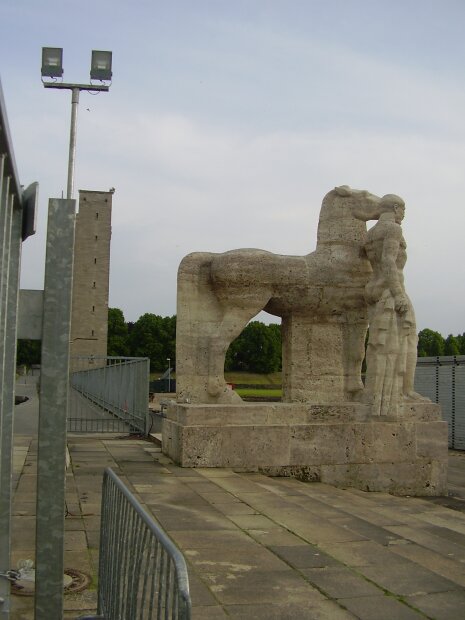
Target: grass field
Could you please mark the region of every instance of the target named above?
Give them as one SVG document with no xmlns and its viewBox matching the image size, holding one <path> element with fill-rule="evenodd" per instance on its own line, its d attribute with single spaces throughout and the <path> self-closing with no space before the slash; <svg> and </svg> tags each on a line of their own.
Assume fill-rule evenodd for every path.
<svg viewBox="0 0 465 620">
<path fill-rule="evenodd" d="M 269 374 L 263 374 L 243 372 L 225 372 L 225 378 L 227 383 L 235 385 L 253 385 L 253 388 L 246 388 L 242 387 L 235 390 L 242 398 L 261 399 L 274 399 L 281 398 L 282 394 L 281 384 L 282 380 L 282 376 L 281 372 L 277 372 Z M 151 380 L 159 379 L 161 373 L 151 373 Z M 265 387 L 262 389 L 255 387 L 260 385 L 267 386 L 273 386 L 273 388 Z M 176 377 L 176 373 L 174 372 L 170 374 L 173 381 Z"/>
<path fill-rule="evenodd" d="M 243 398 L 274 398 L 281 398 L 282 394 L 282 390 L 280 388 L 276 389 L 263 389 L 263 390 L 252 388 L 240 388 L 235 391 Z"/>
<path fill-rule="evenodd" d="M 281 372 L 277 372 L 269 374 L 263 374 L 243 372 L 225 372 L 225 378 L 228 383 L 234 384 L 271 385 L 275 385 L 279 388 L 282 382 L 282 377 Z"/>
<path fill-rule="evenodd" d="M 278 372 L 267 374 L 263 374 L 243 372 L 238 372 L 225 372 L 225 378 L 227 383 L 236 384 L 277 385 L 275 386 L 280 387 L 282 382 L 282 375 L 280 371 Z M 150 374 L 150 380 L 158 380 L 164 372 L 157 371 Z M 177 374 L 173 371 L 171 374 L 171 379 L 175 379 Z"/>
</svg>

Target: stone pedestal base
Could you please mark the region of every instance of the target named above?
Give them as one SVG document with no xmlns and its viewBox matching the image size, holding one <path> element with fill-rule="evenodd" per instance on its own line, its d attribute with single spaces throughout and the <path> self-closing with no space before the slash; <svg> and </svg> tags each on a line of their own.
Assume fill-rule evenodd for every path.
<svg viewBox="0 0 465 620">
<path fill-rule="evenodd" d="M 292 476 L 303 480 L 323 482 L 341 487 L 353 487 L 369 491 L 380 491 L 403 495 L 442 495 L 446 493 L 447 453 L 447 423 L 441 420 L 440 406 L 430 403 L 405 404 L 402 416 L 396 419 L 370 418 L 368 407 L 362 404 L 348 403 L 329 405 L 315 405 L 304 403 L 271 403 L 228 405 L 194 405 L 173 403 L 168 409 L 166 418 L 163 422 L 163 452 L 183 467 L 228 467 L 242 470 L 257 471 L 276 476 Z"/>
</svg>

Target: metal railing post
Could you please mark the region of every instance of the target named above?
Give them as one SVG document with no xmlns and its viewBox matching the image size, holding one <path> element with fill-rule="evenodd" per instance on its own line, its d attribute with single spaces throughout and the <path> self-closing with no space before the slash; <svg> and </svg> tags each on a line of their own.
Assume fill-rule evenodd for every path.
<svg viewBox="0 0 465 620">
<path fill-rule="evenodd" d="M 146 380 L 142 379 L 142 383 L 145 395 L 142 405 L 145 411 L 145 435 L 148 435 L 150 428 L 151 419 L 150 415 L 149 406 L 150 367 L 150 360 L 148 357 L 145 361 L 145 370 L 144 368 L 145 379 Z"/>
<path fill-rule="evenodd" d="M 37 480 L 36 577 L 35 620 L 61 619 L 63 614 L 65 484 L 66 430 L 68 401 L 71 304 L 75 214 L 76 200 L 50 199 L 49 205 L 44 296 L 38 445 Z"/>
<path fill-rule="evenodd" d="M 6 573 L 9 569 L 11 550 L 11 511 L 12 485 L 13 427 L 14 397 L 14 390 L 16 366 L 16 321 L 18 301 L 21 241 L 22 209 L 14 206 L 14 197 L 7 198 L 5 206 L 8 211 L 6 215 L 3 241 L 8 253 L 3 255 L 1 281 L 1 310 L 0 315 L 2 319 L 0 328 L 3 354 L 1 362 L 0 397 L 0 556 L 0 573 Z M 5 578 L 0 578 L 0 618 L 8 618 L 9 612 L 10 584 Z"/>
</svg>

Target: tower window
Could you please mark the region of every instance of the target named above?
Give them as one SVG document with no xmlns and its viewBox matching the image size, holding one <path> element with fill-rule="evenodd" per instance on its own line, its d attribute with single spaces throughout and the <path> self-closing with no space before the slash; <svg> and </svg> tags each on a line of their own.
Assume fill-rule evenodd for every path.
<svg viewBox="0 0 465 620">
<path fill-rule="evenodd" d="M 96 283 L 97 282 L 93 281 L 93 285 L 92 288 L 96 288 Z"/>
<path fill-rule="evenodd" d="M 96 218 L 97 220 L 99 216 L 99 212 L 96 212 Z"/>
</svg>

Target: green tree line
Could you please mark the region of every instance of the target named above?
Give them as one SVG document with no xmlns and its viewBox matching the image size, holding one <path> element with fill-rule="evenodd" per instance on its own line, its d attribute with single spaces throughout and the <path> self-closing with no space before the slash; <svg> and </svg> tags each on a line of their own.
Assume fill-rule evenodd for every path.
<svg viewBox="0 0 465 620">
<path fill-rule="evenodd" d="M 151 372 L 167 370 L 169 358 L 171 367 L 175 367 L 176 316 L 164 317 L 150 313 L 145 313 L 135 322 L 126 322 L 122 309 L 110 307 L 108 315 L 108 356 L 119 356 L 149 357 Z M 259 321 L 252 321 L 230 346 L 226 356 L 225 371 L 243 371 L 261 373 L 272 373 L 281 369 L 281 326 L 277 324 L 266 325 Z M 465 333 L 455 336 L 451 334 L 445 338 L 438 332 L 427 328 L 419 331 L 418 346 L 418 357 L 452 355 L 465 355 Z M 40 343 L 36 341 L 18 340 L 17 361 L 18 365 L 40 363 Z"/>
<path fill-rule="evenodd" d="M 169 358 L 171 366 L 175 368 L 175 358 L 176 316 L 164 317 L 149 313 L 144 314 L 134 323 L 126 323 L 123 313 L 119 308 L 109 308 L 108 335 L 108 355 L 115 355 L 145 357 L 150 358 L 151 371 L 159 371 L 166 370 Z M 226 370 L 242 370 L 251 372 L 268 373 L 281 369 L 281 333 L 279 325 L 266 325 L 258 321 L 250 322 L 242 333 L 231 345 L 227 353 L 225 366 Z"/>
<path fill-rule="evenodd" d="M 122 311 L 117 308 L 109 308 L 108 323 L 108 336 L 107 355 L 114 356 L 146 357 L 150 359 L 150 371 L 161 371 L 167 369 L 169 358 L 171 367 L 175 365 L 176 316 L 164 317 L 150 313 L 145 313 L 135 322 L 126 322 Z"/>
<path fill-rule="evenodd" d="M 445 338 L 438 332 L 427 328 L 420 331 L 418 335 L 418 357 L 435 356 L 444 356 L 465 355 L 465 333 L 455 336 L 450 334 Z"/>
</svg>

